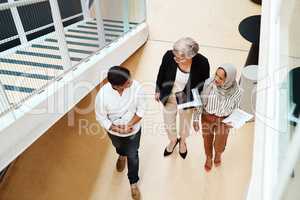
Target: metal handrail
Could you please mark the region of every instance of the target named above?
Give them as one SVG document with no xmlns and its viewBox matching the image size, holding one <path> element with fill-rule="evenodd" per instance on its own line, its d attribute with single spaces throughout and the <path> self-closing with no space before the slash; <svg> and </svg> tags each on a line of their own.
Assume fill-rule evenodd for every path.
<svg viewBox="0 0 300 200">
<path fill-rule="evenodd" d="M 29 5 L 38 3 L 47 1 L 49 0 L 21 0 L 23 1 L 18 1 L 7 3 L 1 3 L 0 6 L 0 11 L 1 11 L 13 8 L 13 7 L 17 7 Z"/>
<path fill-rule="evenodd" d="M 105 42 L 104 33 L 103 23 L 100 8 L 99 0 L 95 3 L 99 6 L 96 10 L 96 19 L 94 19 L 97 25 L 97 30 L 98 36 L 100 39 L 98 42 L 99 46 L 96 50 L 95 48 L 92 53 L 82 58 L 82 60 L 74 65 L 69 65 L 69 67 L 63 63 L 64 69 L 54 74 L 52 78 L 46 81 L 42 82 L 36 81 L 36 79 L 25 79 L 23 83 L 16 86 L 24 86 L 28 85 L 29 88 L 35 89 L 29 93 L 23 95 L 19 97 L 15 98 L 15 96 L 10 93 L 7 93 L 4 89 L 4 92 L 8 101 L 7 109 L 4 110 L 6 112 L 0 111 L 0 117 L 9 112 L 18 108 L 26 101 L 34 96 L 34 95 L 42 93 L 47 87 L 55 82 L 60 80 L 68 73 L 75 70 L 79 64 L 87 61 L 92 56 L 100 53 L 103 48 L 107 48 L 110 44 Z M 48 1 L 54 9 L 51 10 L 52 15 L 54 15 L 55 19 L 53 23 L 44 26 L 25 32 L 26 35 L 54 25 L 54 23 L 58 22 L 60 27 L 56 27 L 55 32 L 59 32 L 58 36 L 62 34 L 67 30 L 61 26 L 63 22 L 70 20 L 83 15 L 83 12 L 64 19 L 61 19 L 57 2 L 52 2 L 58 0 L 22 0 L 21 2 L 19 1 L 12 3 L 4 3 L 0 4 L 0 11 L 6 8 L 11 8 L 19 6 L 28 5 L 36 3 Z M 31 44 L 45 40 L 45 37 L 49 37 L 49 35 L 46 35 L 39 38 L 0 53 L 3 56 L 8 56 L 18 50 L 20 50 L 19 47 L 24 48 L 31 46 Z M 61 51 L 58 55 L 61 56 L 69 54 L 70 52 L 67 46 L 64 47 L 65 53 L 64 55 Z M 65 44 L 67 41 L 64 34 L 63 37 L 55 39 L 62 39 Z M 33 74 L 39 74 L 40 70 L 35 71 L 33 68 Z M 70 26 L 70 28 L 77 27 L 76 23 Z M 7 85 L 10 85 L 10 81 L 4 83 Z M 59 48 L 63 47 L 58 41 Z M 10 70 L 8 66 L 8 68 L 4 68 L 4 70 Z M 9 38 L 6 38 L 5 41 L 9 41 Z M 50 37 L 55 35 L 53 33 L 49 33 L 52 35 Z M 16 39 L 16 36 L 11 37 Z M 119 38 L 115 40 L 117 42 Z M 23 79 L 17 79 L 22 81 Z"/>
<path fill-rule="evenodd" d="M 54 25 L 54 23 L 50 23 L 50 24 L 45 25 L 35 29 L 28 31 L 25 32 L 26 35 L 34 33 L 39 31 L 50 27 Z M 19 38 L 19 35 L 17 35 L 1 40 L 0 39 L 0 44 L 4 44 L 5 43 Z M 84 14 L 82 13 L 80 13 L 69 17 L 62 20 L 62 22 L 65 22 L 81 16 Z"/>
</svg>

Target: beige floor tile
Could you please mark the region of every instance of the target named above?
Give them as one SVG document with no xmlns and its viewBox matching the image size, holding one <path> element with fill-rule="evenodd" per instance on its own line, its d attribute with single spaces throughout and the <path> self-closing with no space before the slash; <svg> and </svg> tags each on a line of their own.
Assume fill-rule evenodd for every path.
<svg viewBox="0 0 300 200">
<path fill-rule="evenodd" d="M 245 49 L 249 49 L 249 43 L 241 37 L 238 31 L 238 26 L 241 20 L 242 20 L 248 16 L 253 15 L 260 14 L 261 10 L 261 7 L 253 3 L 249 0 L 228 0 L 224 1 L 220 0 L 211 0 L 207 1 L 201 0 L 195 1 L 163 0 L 165 1 L 157 0 L 148 1 L 148 20 L 150 28 L 150 40 L 161 40 L 174 41 L 183 36 L 189 36 L 194 38 L 201 44 L 230 48 Z"/>
</svg>

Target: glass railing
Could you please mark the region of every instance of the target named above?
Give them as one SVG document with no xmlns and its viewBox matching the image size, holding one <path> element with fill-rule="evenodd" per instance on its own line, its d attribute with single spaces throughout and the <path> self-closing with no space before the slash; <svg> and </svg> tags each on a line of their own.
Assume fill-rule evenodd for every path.
<svg viewBox="0 0 300 200">
<path fill-rule="evenodd" d="M 0 116 L 6 112 L 20 105 L 34 95 L 39 93 L 46 87 L 85 60 L 111 43 L 116 41 L 134 28 L 139 24 L 145 21 L 145 0 L 26 0 L 0 0 L 0 83 Z"/>
</svg>

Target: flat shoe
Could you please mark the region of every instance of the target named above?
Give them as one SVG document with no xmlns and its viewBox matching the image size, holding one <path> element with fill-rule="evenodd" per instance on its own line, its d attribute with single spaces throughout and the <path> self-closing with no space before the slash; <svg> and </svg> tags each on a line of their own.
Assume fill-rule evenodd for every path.
<svg viewBox="0 0 300 200">
<path fill-rule="evenodd" d="M 212 160 L 211 159 L 207 159 L 205 163 L 204 167 L 207 173 L 208 172 L 212 169 Z"/>
<path fill-rule="evenodd" d="M 139 188 L 137 186 L 135 187 L 131 187 L 131 195 L 133 200 L 140 200 L 141 198 L 141 196 Z"/>
<path fill-rule="evenodd" d="M 214 162 L 215 167 L 219 167 L 220 166 L 222 161 L 221 156 L 222 155 L 218 153 L 215 155 Z"/>
<path fill-rule="evenodd" d="M 219 167 L 221 164 L 221 160 L 216 160 L 218 161 L 214 160 L 214 163 L 215 167 Z"/>
<path fill-rule="evenodd" d="M 119 157 L 116 164 L 116 168 L 118 172 L 122 172 L 125 168 L 126 164 L 126 158 L 121 159 L 120 155 Z"/>
</svg>

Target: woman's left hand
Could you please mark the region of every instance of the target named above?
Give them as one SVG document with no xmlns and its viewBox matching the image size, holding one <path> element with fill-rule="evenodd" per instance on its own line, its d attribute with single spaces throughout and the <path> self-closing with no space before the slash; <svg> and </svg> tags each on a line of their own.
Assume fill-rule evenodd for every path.
<svg viewBox="0 0 300 200">
<path fill-rule="evenodd" d="M 200 128 L 199 125 L 199 121 L 193 121 L 193 127 L 196 132 L 198 132 Z"/>
<path fill-rule="evenodd" d="M 158 92 L 156 92 L 155 95 L 155 99 L 158 103 L 160 101 L 159 98 L 160 97 L 160 93 Z"/>
</svg>

